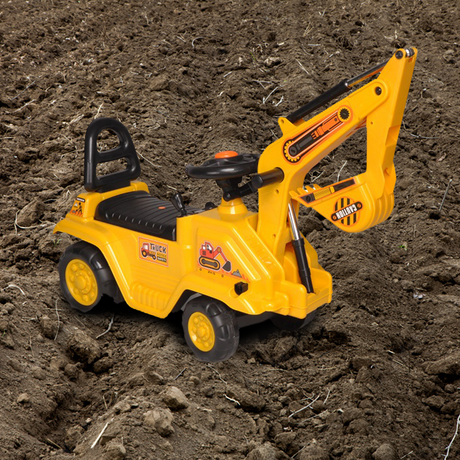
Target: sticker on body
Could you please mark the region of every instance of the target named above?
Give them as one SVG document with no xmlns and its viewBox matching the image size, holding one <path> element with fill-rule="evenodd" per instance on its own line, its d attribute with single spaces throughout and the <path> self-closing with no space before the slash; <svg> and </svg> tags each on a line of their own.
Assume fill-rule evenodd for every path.
<svg viewBox="0 0 460 460">
<path fill-rule="evenodd" d="M 139 256 L 141 260 L 149 261 L 155 263 L 166 266 L 168 266 L 168 245 L 157 241 L 141 237 L 139 239 Z"/>
</svg>

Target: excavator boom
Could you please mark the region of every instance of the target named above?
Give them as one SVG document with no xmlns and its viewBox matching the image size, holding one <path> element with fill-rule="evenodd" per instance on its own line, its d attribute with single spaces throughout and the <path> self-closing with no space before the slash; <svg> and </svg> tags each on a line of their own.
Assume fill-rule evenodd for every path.
<svg viewBox="0 0 460 460">
<path fill-rule="evenodd" d="M 279 168 L 284 172 L 284 181 L 259 189 L 259 208 L 258 233 L 271 250 L 281 259 L 286 245 L 290 240 L 288 214 L 288 205 L 293 201 L 297 212 L 299 204 L 313 208 L 338 227 L 347 232 L 359 232 L 378 224 L 388 218 L 394 206 L 393 192 L 396 178 L 393 158 L 417 54 L 416 48 L 399 49 L 389 61 L 373 68 L 357 77 L 343 81 L 333 88 L 285 118 L 280 118 L 279 122 L 283 135 L 262 153 L 259 163 L 259 174 Z M 367 129 L 367 170 L 361 174 L 325 187 L 314 185 L 303 188 L 305 175 L 334 149 L 362 127 Z M 377 77 L 306 122 L 303 117 L 341 95 L 349 91 L 353 86 L 378 73 Z"/>
</svg>

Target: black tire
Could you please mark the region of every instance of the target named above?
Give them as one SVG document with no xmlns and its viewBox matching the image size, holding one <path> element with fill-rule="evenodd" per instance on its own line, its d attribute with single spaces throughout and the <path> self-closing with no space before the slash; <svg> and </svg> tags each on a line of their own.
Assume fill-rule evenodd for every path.
<svg viewBox="0 0 460 460">
<path fill-rule="evenodd" d="M 219 362 L 229 359 L 235 352 L 239 343 L 239 331 L 234 312 L 223 303 L 217 300 L 207 297 L 200 297 L 190 301 L 185 307 L 182 317 L 182 323 L 185 339 L 188 345 L 199 360 L 207 362 Z M 203 330 L 201 337 L 199 332 Z M 193 324 L 198 321 L 198 325 Z"/>
<path fill-rule="evenodd" d="M 98 248 L 84 241 L 80 241 L 68 247 L 60 258 L 59 265 L 60 287 L 66 299 L 71 307 L 85 313 L 93 309 L 100 301 L 102 296 L 105 294 L 119 301 L 121 294 L 111 271 L 104 257 Z"/>
<path fill-rule="evenodd" d="M 270 319 L 273 324 L 279 329 L 293 332 L 302 328 L 309 324 L 316 316 L 316 310 L 314 310 L 305 317 L 306 318 L 301 319 L 295 318 L 291 316 L 275 315 Z"/>
</svg>

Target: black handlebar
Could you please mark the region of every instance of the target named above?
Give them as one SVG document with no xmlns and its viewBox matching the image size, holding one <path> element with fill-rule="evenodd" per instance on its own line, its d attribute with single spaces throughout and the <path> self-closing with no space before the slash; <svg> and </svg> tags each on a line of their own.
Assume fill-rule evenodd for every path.
<svg viewBox="0 0 460 460">
<path fill-rule="evenodd" d="M 263 173 L 257 174 L 251 178 L 251 184 L 255 191 L 263 187 L 270 185 L 274 183 L 282 182 L 284 178 L 284 173 L 282 169 L 278 168 L 274 168 L 273 170 L 267 171 Z"/>
</svg>

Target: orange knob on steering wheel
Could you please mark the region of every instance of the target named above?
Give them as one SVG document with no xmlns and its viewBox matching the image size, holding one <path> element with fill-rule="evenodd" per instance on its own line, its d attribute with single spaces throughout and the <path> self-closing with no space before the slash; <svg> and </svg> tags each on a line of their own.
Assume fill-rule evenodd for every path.
<svg viewBox="0 0 460 460">
<path fill-rule="evenodd" d="M 230 151 L 228 150 L 226 151 L 222 151 L 215 154 L 215 157 L 216 159 L 229 158 L 233 157 L 238 156 L 238 153 L 234 151 Z"/>
</svg>

